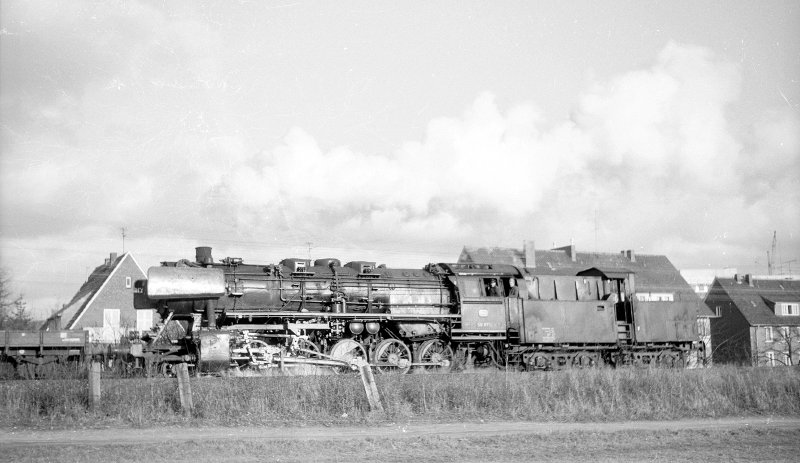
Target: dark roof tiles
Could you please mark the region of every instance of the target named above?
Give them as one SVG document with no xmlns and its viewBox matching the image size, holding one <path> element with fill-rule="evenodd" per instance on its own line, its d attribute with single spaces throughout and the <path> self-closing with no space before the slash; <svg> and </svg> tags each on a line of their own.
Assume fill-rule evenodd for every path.
<svg viewBox="0 0 800 463">
<path fill-rule="evenodd" d="M 49 318 L 53 318 L 59 314 L 62 318 L 62 326 L 67 327 L 71 326 L 83 312 L 85 307 L 91 300 L 93 295 L 100 289 L 111 274 L 116 266 L 119 265 L 128 254 L 124 254 L 111 261 L 109 261 L 95 268 L 81 287 L 68 304 L 54 314 Z"/>
<path fill-rule="evenodd" d="M 790 316 L 776 315 L 774 311 L 774 302 L 800 302 L 800 280 L 765 280 L 756 278 L 752 279 L 752 287 L 747 281 L 738 281 L 733 278 L 717 278 L 710 289 L 710 301 L 720 299 L 722 291 L 736 306 L 751 326 L 760 325 L 783 326 L 800 326 L 800 316 Z"/>
</svg>

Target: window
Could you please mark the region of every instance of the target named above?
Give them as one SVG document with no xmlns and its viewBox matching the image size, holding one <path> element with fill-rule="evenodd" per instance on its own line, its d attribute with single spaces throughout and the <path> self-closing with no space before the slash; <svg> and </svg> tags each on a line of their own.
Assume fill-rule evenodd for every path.
<svg viewBox="0 0 800 463">
<path fill-rule="evenodd" d="M 698 334 L 701 336 L 709 336 L 710 334 L 710 325 L 707 323 L 698 323 Z"/>
<path fill-rule="evenodd" d="M 132 278 L 128 276 L 128 277 L 125 278 L 125 287 L 127 288 L 131 288 L 132 284 Z"/>
<path fill-rule="evenodd" d="M 485 292 L 485 296 L 490 297 L 504 297 L 504 292 L 500 282 L 499 283 L 499 278 L 486 278 L 483 280 L 483 284 Z"/>
<path fill-rule="evenodd" d="M 120 309 L 104 309 L 103 320 L 103 327 L 105 328 L 120 329 Z"/>
<path fill-rule="evenodd" d="M 674 295 L 671 293 L 636 293 L 636 299 L 641 302 L 672 302 L 674 299 Z"/>
<path fill-rule="evenodd" d="M 142 332 L 150 330 L 153 326 L 153 310 L 136 310 L 136 330 Z"/>
<path fill-rule="evenodd" d="M 781 303 L 781 311 L 780 315 L 789 316 L 800 316 L 800 303 Z"/>
<path fill-rule="evenodd" d="M 783 364 L 786 365 L 791 365 L 790 357 L 789 357 L 788 353 L 784 353 L 783 356 Z"/>
<path fill-rule="evenodd" d="M 481 285 L 479 280 L 471 279 L 461 279 L 461 287 L 462 297 L 482 297 L 483 293 Z"/>
<path fill-rule="evenodd" d="M 697 293 L 704 292 L 708 292 L 708 285 L 702 284 L 696 284 L 694 288 L 695 292 L 699 292 Z"/>
<path fill-rule="evenodd" d="M 767 362 L 768 366 L 775 366 L 775 353 L 773 352 L 767 352 Z"/>
<path fill-rule="evenodd" d="M 773 331 L 772 327 L 765 327 L 765 342 L 773 342 Z"/>
</svg>

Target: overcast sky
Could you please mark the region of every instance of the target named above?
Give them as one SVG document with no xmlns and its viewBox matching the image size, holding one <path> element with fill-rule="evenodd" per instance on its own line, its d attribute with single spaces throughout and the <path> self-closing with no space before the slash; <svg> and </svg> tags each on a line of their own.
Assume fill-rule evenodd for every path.
<svg viewBox="0 0 800 463">
<path fill-rule="evenodd" d="M 430 261 L 455 261 L 463 245 L 520 247 L 526 238 L 542 249 L 574 243 L 579 251 L 665 253 L 678 268 L 732 267 L 764 274 L 773 231 L 778 233 L 778 263 L 799 273 L 800 227 L 800 81 L 800 7 L 797 2 L 677 2 L 344 2 L 27 2 L 3 0 L 0 6 L 0 93 L 2 132 L 0 159 L 0 265 L 9 270 L 32 309 L 44 313 L 68 301 L 108 252 L 122 252 L 121 227 L 128 229 L 125 246 L 145 269 L 162 261 L 194 256 L 195 245 L 213 246 L 215 259 L 235 255 L 260 264 L 309 255 L 347 260 L 373 260 L 392 266 L 419 267 Z"/>
</svg>

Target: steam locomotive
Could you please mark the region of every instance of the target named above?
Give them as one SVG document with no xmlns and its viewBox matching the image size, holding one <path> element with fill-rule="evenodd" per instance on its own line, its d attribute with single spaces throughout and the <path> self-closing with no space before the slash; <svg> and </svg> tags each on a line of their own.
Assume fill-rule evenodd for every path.
<svg viewBox="0 0 800 463">
<path fill-rule="evenodd" d="M 635 299 L 633 272 L 592 268 L 567 276 L 539 274 L 533 269 L 504 264 L 454 263 L 429 264 L 422 269 L 393 269 L 360 260 L 343 264 L 337 259 L 285 259 L 277 264 L 251 264 L 230 256 L 215 262 L 210 247 L 197 247 L 194 261 L 165 262 L 148 270 L 148 279 L 136 282 L 135 308 L 156 310 L 163 320 L 159 327 L 131 345 L 131 355 L 167 370 L 177 363 L 186 362 L 203 372 L 217 372 L 230 369 L 266 369 L 308 364 L 335 369 L 353 368 L 359 362 L 366 362 L 379 372 L 405 373 L 412 369 L 441 371 L 486 366 L 541 370 L 608 365 L 651 365 L 681 367 L 702 349 L 696 326 L 696 306 L 682 301 L 642 302 Z M 170 327 L 177 327 L 178 335 L 169 335 Z"/>
</svg>

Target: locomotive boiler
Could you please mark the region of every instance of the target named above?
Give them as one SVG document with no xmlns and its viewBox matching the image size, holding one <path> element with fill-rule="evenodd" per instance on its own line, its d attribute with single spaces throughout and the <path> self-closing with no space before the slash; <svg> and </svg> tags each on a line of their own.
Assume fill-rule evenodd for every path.
<svg viewBox="0 0 800 463">
<path fill-rule="evenodd" d="M 672 301 L 640 302 L 634 298 L 634 273 L 629 271 L 592 268 L 570 275 L 543 275 L 531 269 L 504 264 L 429 264 L 423 269 L 393 269 L 360 260 L 343 264 L 337 259 L 285 259 L 276 264 L 252 264 L 230 256 L 215 262 L 209 247 L 198 247 L 194 260 L 169 261 L 148 270 L 148 279 L 137 282 L 136 309 L 155 309 L 164 320 L 156 330 L 145 335 L 133 354 L 168 370 L 173 363 L 187 362 L 205 373 L 231 369 L 263 369 L 306 364 L 345 369 L 363 360 L 380 372 L 406 372 L 413 369 L 447 370 L 490 365 L 539 370 L 606 365 L 644 365 L 681 366 L 701 347 L 695 326 L 696 308 L 691 302 Z"/>
</svg>

